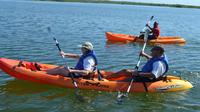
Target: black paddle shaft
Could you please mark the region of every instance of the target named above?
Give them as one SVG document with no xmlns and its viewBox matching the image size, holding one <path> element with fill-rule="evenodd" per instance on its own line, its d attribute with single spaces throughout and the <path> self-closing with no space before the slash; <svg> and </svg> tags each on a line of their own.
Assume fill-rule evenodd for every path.
<svg viewBox="0 0 200 112">
<path fill-rule="evenodd" d="M 71 73 L 70 76 L 75 87 L 78 88 L 77 85 L 76 81 L 74 79 L 73 75 Z M 53 39 L 55 40 L 56 44 L 57 47 L 60 52 L 62 51 L 59 45 L 59 43 L 55 37 Z"/>
<path fill-rule="evenodd" d="M 59 51 L 61 52 L 62 51 L 56 38 L 55 37 L 53 38 L 56 43 L 56 45 Z"/>
<path fill-rule="evenodd" d="M 75 88 L 75 94 L 78 99 L 81 101 L 84 101 L 83 97 L 79 93 L 78 87 L 76 81 L 74 80 L 74 76 L 72 74 L 70 74 L 70 77 Z M 59 43 L 55 37 L 53 37 L 53 40 L 56 42 L 56 45 L 59 51 L 61 52 L 62 51 L 61 48 L 60 49 Z M 49 34 L 51 34 L 51 28 L 50 27 L 47 28 L 48 29 Z M 64 60 L 64 57 L 63 57 Z M 66 65 L 68 65 L 66 64 Z M 67 67 L 67 66 L 66 66 Z"/>
<path fill-rule="evenodd" d="M 56 45 L 59 51 L 61 52 L 62 51 L 59 45 L 59 43 L 55 37 L 53 36 L 52 36 L 51 32 L 51 28 L 49 27 L 47 27 L 49 34 L 49 35 L 53 37 L 53 39 L 56 43 Z"/>
</svg>

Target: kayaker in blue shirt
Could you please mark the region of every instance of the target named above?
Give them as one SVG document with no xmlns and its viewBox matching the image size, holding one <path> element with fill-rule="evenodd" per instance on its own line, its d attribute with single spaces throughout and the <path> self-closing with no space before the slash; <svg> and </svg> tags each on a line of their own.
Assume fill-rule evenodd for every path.
<svg viewBox="0 0 200 112">
<path fill-rule="evenodd" d="M 130 79 L 131 76 L 136 77 L 141 76 L 146 81 L 151 81 L 155 79 L 157 79 L 163 76 L 168 70 L 168 63 L 166 57 L 164 55 L 164 50 L 163 48 L 159 46 L 156 46 L 151 49 L 151 55 L 149 55 L 143 52 L 140 53 L 140 55 L 147 58 L 148 60 L 147 62 L 143 67 L 141 71 L 137 71 L 125 69 L 118 72 L 112 75 L 107 77 L 108 78 L 113 78 L 117 77 L 126 76 Z"/>
<path fill-rule="evenodd" d="M 75 76 L 76 77 L 83 77 L 87 76 L 91 73 L 94 73 L 96 69 L 97 63 L 96 55 L 95 54 L 93 50 L 93 46 L 90 42 L 86 42 L 84 43 L 83 43 L 81 47 L 82 55 L 68 53 L 64 53 L 63 51 L 60 52 L 60 56 L 61 55 L 65 57 L 73 58 L 78 59 L 78 61 L 76 65 L 73 69 L 64 67 L 63 66 L 47 71 L 48 74 L 58 75 L 69 76 L 69 73 L 73 73 Z"/>
</svg>

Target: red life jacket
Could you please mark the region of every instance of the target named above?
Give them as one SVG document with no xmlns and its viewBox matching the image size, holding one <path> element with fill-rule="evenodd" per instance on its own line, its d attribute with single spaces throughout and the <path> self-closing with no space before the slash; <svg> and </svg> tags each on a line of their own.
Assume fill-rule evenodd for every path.
<svg viewBox="0 0 200 112">
<path fill-rule="evenodd" d="M 161 28 L 157 27 L 153 29 L 153 35 L 156 39 L 157 38 L 160 36 L 160 29 Z"/>
</svg>

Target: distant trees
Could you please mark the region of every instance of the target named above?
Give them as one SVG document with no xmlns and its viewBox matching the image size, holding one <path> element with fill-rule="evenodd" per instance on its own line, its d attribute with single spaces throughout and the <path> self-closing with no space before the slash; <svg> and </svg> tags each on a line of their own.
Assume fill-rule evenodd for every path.
<svg viewBox="0 0 200 112">
<path fill-rule="evenodd" d="M 179 4 L 169 4 L 155 3 L 151 3 L 135 2 L 120 1 L 104 0 L 37 0 L 40 1 L 50 1 L 65 2 L 78 2 L 93 3 L 103 3 L 116 4 L 120 4 L 135 5 L 139 5 L 154 6 L 159 6 L 170 7 L 185 8 L 196 8 L 200 9 L 200 6 L 185 5 Z"/>
</svg>

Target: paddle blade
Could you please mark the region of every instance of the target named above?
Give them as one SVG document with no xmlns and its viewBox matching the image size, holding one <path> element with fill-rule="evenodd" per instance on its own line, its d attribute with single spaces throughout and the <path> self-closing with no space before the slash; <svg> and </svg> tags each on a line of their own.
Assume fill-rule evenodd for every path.
<svg viewBox="0 0 200 112">
<path fill-rule="evenodd" d="M 53 40 L 57 43 L 58 43 L 57 39 L 54 37 L 53 36 Z"/>
<path fill-rule="evenodd" d="M 51 28 L 49 27 L 47 27 L 48 32 L 51 32 Z"/>
<path fill-rule="evenodd" d="M 155 16 L 151 16 L 150 20 L 146 22 L 148 23 L 146 24 L 150 24 L 150 23 L 154 17 Z M 144 32 L 146 27 L 143 29 Z"/>
<path fill-rule="evenodd" d="M 123 103 L 123 99 L 126 97 L 128 97 L 128 95 L 120 92 L 119 90 L 117 97 L 116 102 L 117 100 L 117 104 L 121 105 Z"/>
<path fill-rule="evenodd" d="M 75 88 L 75 95 L 77 99 L 81 102 L 85 102 L 85 100 L 83 96 L 81 95 L 79 90 L 77 89 L 79 88 Z"/>
<path fill-rule="evenodd" d="M 152 20 L 154 17 L 155 16 L 151 16 L 150 20 Z"/>
</svg>

